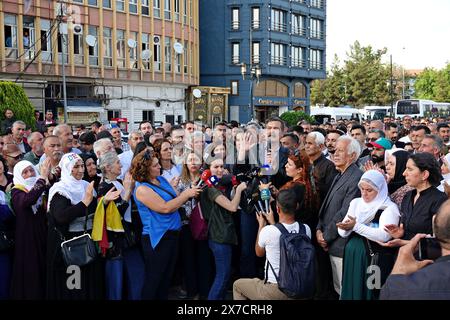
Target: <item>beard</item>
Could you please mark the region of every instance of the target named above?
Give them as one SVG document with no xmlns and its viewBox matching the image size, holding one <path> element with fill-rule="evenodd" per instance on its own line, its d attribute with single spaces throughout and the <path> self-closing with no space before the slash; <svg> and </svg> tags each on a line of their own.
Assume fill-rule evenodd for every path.
<svg viewBox="0 0 450 320">
<path fill-rule="evenodd" d="M 371 155 L 371 159 L 374 164 L 376 164 L 384 161 L 384 157 L 382 157 L 375 155 Z"/>
</svg>

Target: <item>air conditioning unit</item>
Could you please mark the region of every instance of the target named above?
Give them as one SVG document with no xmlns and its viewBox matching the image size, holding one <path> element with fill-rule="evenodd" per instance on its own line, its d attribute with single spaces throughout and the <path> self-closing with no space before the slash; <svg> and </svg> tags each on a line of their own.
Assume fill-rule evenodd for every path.
<svg viewBox="0 0 450 320">
<path fill-rule="evenodd" d="M 154 36 L 153 39 L 153 43 L 155 44 L 160 43 L 160 36 Z"/>
</svg>

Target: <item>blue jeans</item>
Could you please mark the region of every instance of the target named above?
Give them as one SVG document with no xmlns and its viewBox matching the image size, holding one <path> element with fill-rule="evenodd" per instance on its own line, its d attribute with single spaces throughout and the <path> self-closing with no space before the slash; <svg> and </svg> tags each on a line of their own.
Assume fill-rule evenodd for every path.
<svg viewBox="0 0 450 320">
<path fill-rule="evenodd" d="M 106 280 L 106 300 L 122 300 L 123 276 L 123 263 L 124 261 L 122 257 L 118 257 L 116 258 L 106 260 L 105 272 Z"/>
<path fill-rule="evenodd" d="M 213 253 L 215 262 L 216 272 L 215 278 L 212 286 L 209 292 L 208 300 L 224 300 L 225 298 L 228 282 L 230 278 L 231 274 L 232 245 L 226 244 L 222 244 L 209 240 L 209 246 Z"/>
<path fill-rule="evenodd" d="M 128 300 L 141 300 L 142 289 L 145 279 L 145 266 L 143 257 L 139 247 L 137 246 L 123 250 L 124 266 L 125 275 L 126 277 Z"/>
</svg>

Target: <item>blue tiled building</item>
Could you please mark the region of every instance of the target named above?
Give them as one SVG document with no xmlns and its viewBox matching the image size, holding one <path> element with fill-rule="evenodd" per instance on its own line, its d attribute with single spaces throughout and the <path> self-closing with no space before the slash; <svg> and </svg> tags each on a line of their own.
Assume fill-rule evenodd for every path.
<svg viewBox="0 0 450 320">
<path fill-rule="evenodd" d="M 229 119 L 246 122 L 255 117 L 260 121 L 271 115 L 278 115 L 290 109 L 309 108 L 310 84 L 313 79 L 325 78 L 326 18 L 326 0 L 200 0 L 200 83 L 204 86 L 231 87 L 229 99 Z M 245 80 L 242 74 L 245 70 Z"/>
</svg>

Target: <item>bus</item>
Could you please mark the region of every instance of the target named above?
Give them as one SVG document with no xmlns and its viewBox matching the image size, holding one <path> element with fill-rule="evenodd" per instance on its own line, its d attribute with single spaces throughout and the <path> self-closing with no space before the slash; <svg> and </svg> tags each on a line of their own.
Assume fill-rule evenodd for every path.
<svg viewBox="0 0 450 320">
<path fill-rule="evenodd" d="M 334 121 L 343 120 L 355 120 L 361 123 L 361 115 L 359 110 L 354 108 L 344 107 L 311 107 L 310 115 L 315 117 L 316 121 L 322 124 L 328 122 L 332 122 L 332 118 Z"/>
<path fill-rule="evenodd" d="M 391 114 L 392 110 L 391 106 L 367 106 L 363 108 L 363 113 L 365 116 L 366 120 L 382 120 L 386 117 L 393 117 L 395 114 L 395 107 L 394 110 L 394 114 Z"/>
<path fill-rule="evenodd" d="M 408 99 L 404 100 L 400 100 L 396 102 L 396 117 L 403 118 L 404 116 L 419 117 L 431 118 L 436 117 L 442 117 L 447 118 L 450 114 L 450 103 L 441 103 L 430 100 L 414 99 Z"/>
</svg>

